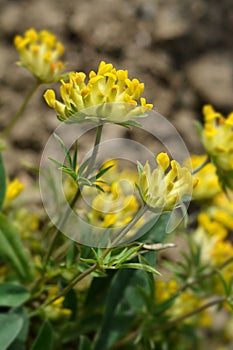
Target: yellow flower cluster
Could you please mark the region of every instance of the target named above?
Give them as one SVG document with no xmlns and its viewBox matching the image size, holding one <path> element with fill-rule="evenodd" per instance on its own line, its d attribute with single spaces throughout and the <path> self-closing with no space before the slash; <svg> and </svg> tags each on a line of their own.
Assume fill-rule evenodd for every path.
<svg viewBox="0 0 233 350">
<path fill-rule="evenodd" d="M 33 238 L 32 232 L 34 232 L 38 230 L 39 226 L 39 217 L 35 213 L 31 212 L 24 208 L 19 208 L 14 214 L 12 218 L 14 220 L 14 224 L 18 229 L 23 239 L 29 239 L 32 245 L 33 241 L 34 237 Z M 38 243 L 36 239 L 35 242 L 37 242 Z"/>
<path fill-rule="evenodd" d="M 222 192 L 214 198 L 212 205 L 208 207 L 205 211 L 201 212 L 198 217 L 198 227 L 194 234 L 194 240 L 201 248 L 201 259 L 203 263 L 208 264 L 214 268 L 219 267 L 227 261 L 229 260 L 229 263 L 220 272 L 228 284 L 233 274 L 233 260 L 231 261 L 233 257 L 233 245 L 229 238 L 229 234 L 233 228 L 232 218 L 233 212 L 233 201 Z M 217 276 L 214 281 L 214 290 L 219 294 L 224 294 L 223 286 Z"/>
<path fill-rule="evenodd" d="M 220 223 L 228 230 L 233 231 L 233 219 L 232 221 L 233 215 L 233 194 L 232 192 L 228 192 L 228 196 L 226 196 L 223 192 L 219 194 L 219 195 L 215 197 L 213 201 L 212 206 L 209 207 L 208 211 L 213 219 L 214 219 Z"/>
<path fill-rule="evenodd" d="M 151 174 L 151 169 L 148 161 L 143 168 L 140 164 L 138 168 L 139 172 L 139 177 L 138 186 L 140 194 L 143 200 L 149 207 L 163 211 L 172 210 L 181 203 L 184 197 L 186 196 L 190 198 L 192 193 L 193 187 L 197 184 L 196 180 L 193 180 L 191 173 L 186 167 L 181 167 L 177 161 L 173 160 L 171 161 L 166 153 L 160 153 L 156 159 L 158 165 Z"/>
<path fill-rule="evenodd" d="M 50 89 L 45 92 L 44 97 L 47 103 L 50 107 L 55 109 L 59 119 L 63 121 L 68 120 L 73 122 L 96 121 L 102 120 L 117 123 L 124 123 L 135 117 L 144 115 L 146 111 L 152 108 L 153 104 L 147 104 L 145 99 L 140 97 L 144 90 L 144 84 L 139 82 L 138 79 L 128 79 L 128 70 L 116 70 L 111 63 L 105 63 L 103 60 L 99 65 L 97 72 L 91 71 L 89 74 L 89 79 L 86 84 L 86 74 L 82 72 L 70 72 L 68 82 L 61 80 L 60 94 L 63 102 L 57 101 L 55 91 Z M 138 104 L 139 97 L 141 102 Z"/>
<path fill-rule="evenodd" d="M 89 221 L 92 225 L 105 228 L 110 227 L 119 227 L 127 225 L 134 217 L 139 208 L 139 204 L 133 192 L 134 190 L 134 180 L 136 180 L 136 174 L 130 170 L 119 171 L 119 164 L 115 159 L 104 163 L 102 169 L 112 165 L 112 168 L 107 172 L 104 175 L 100 180 L 105 182 L 104 187 L 105 193 L 102 192 L 96 195 L 93 200 L 91 205 L 92 209 L 88 216 Z"/>
<path fill-rule="evenodd" d="M 54 320 L 64 317 L 68 317 L 70 316 L 72 311 L 70 309 L 63 307 L 63 303 L 66 297 L 62 296 L 50 304 L 51 305 L 46 306 L 44 310 L 46 315 L 49 319 Z M 60 289 L 56 286 L 51 286 L 48 291 L 48 299 L 51 299 L 58 294 L 59 290 Z"/>
<path fill-rule="evenodd" d="M 174 299 L 174 303 L 172 305 L 167 311 L 172 318 L 176 318 L 186 314 L 201 306 L 203 302 L 201 298 L 191 292 L 183 291 Z M 178 285 L 176 280 L 172 279 L 167 281 L 157 280 L 155 286 L 155 296 L 156 304 L 159 304 L 165 302 L 169 299 L 173 297 L 178 291 Z M 184 321 L 189 324 L 198 323 L 203 327 L 207 327 L 211 324 L 212 320 L 209 310 L 205 310 L 191 318 Z"/>
<path fill-rule="evenodd" d="M 62 71 L 64 67 L 64 63 L 58 59 L 64 54 L 64 46 L 57 40 L 55 35 L 50 32 L 45 30 L 38 32 L 33 28 L 26 31 L 23 37 L 19 35 L 15 36 L 14 42 L 15 46 L 18 51 L 20 56 L 20 60 L 19 65 L 20 65 L 26 68 L 37 78 L 39 82 L 43 83 L 47 83 L 55 81 L 59 79 Z"/>
<path fill-rule="evenodd" d="M 205 200 L 214 198 L 217 194 L 221 192 L 221 189 L 216 172 L 216 168 L 213 163 L 209 162 L 209 163 L 205 165 L 202 169 L 195 173 L 195 176 L 198 180 L 197 184 L 193 190 L 193 199 L 196 200 Z M 202 164 L 203 164 L 206 159 L 206 155 L 192 155 L 188 161 L 185 163 L 187 163 L 187 167 L 192 167 L 190 168 L 195 169 L 197 168 Z"/>
<path fill-rule="evenodd" d="M 155 286 L 155 293 L 156 303 L 161 303 L 167 300 L 173 296 L 178 290 L 178 285 L 176 280 L 172 279 L 167 281 L 161 280 L 157 280 Z"/>
<path fill-rule="evenodd" d="M 203 109 L 204 116 L 205 120 L 204 129 L 202 135 L 203 143 L 209 156 L 214 164 L 215 164 L 220 181 L 224 187 L 228 187 L 233 189 L 233 112 L 229 114 L 225 119 L 220 113 L 215 111 L 212 106 L 206 105 Z"/>
<path fill-rule="evenodd" d="M 22 192 L 24 188 L 24 184 L 22 183 L 16 178 L 7 185 L 6 193 L 4 203 L 5 207 L 6 206 L 13 200 L 17 197 L 18 197 L 21 192 Z"/>
</svg>

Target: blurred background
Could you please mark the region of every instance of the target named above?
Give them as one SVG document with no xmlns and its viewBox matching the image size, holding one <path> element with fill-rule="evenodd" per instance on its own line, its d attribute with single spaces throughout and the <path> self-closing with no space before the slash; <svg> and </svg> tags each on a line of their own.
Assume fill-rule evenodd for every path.
<svg viewBox="0 0 233 350">
<path fill-rule="evenodd" d="M 209 103 L 225 114 L 233 110 L 233 46 L 232 42 L 233 30 L 233 2 L 229 0 L 116 0 L 71 0 L 67 1 L 55 0 L 0 0 L 0 124 L 1 130 L 8 124 L 34 81 L 30 73 L 14 64 L 19 59 L 12 40 L 16 34 L 22 35 L 25 30 L 33 26 L 36 30 L 46 29 L 51 30 L 66 47 L 65 59 L 67 63 L 66 69 L 88 72 L 92 69 L 96 70 L 100 61 L 112 62 L 118 69 L 128 69 L 130 78 L 136 77 L 145 83 L 145 96 L 149 102 L 154 104 L 155 110 L 170 120 L 179 131 L 191 153 L 201 152 L 200 142 L 196 136 L 193 121 L 202 118 L 201 111 L 204 104 Z M 24 116 L 12 133 L 8 141 L 9 148 L 6 154 L 9 159 L 6 165 L 11 176 L 23 171 L 20 163 L 27 161 L 39 165 L 40 155 L 48 137 L 58 124 L 55 114 L 45 103 L 42 96 L 45 90 L 54 86 L 42 86 L 33 98 Z M 121 128 L 117 135 L 132 137 L 129 131 Z"/>
</svg>

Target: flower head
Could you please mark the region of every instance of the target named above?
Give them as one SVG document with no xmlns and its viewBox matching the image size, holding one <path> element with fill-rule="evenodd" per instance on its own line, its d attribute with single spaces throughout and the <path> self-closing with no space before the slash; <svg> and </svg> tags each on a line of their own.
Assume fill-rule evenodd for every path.
<svg viewBox="0 0 233 350">
<path fill-rule="evenodd" d="M 20 57 L 19 65 L 20 65 L 28 69 L 40 82 L 47 83 L 55 81 L 59 78 L 64 65 L 64 63 L 58 59 L 64 54 L 64 47 L 61 43 L 57 41 L 56 36 L 47 30 L 43 30 L 39 32 L 32 28 L 25 32 L 23 37 L 18 34 L 14 39 L 14 44 L 19 53 Z"/>
<path fill-rule="evenodd" d="M 215 195 L 221 192 L 221 189 L 216 172 L 216 168 L 213 163 L 210 162 L 207 164 L 195 174 L 195 176 L 198 180 L 198 182 L 193 191 L 193 198 L 196 200 L 203 200 L 210 199 L 214 198 Z M 187 166 L 192 165 L 190 166 L 194 169 L 201 165 L 205 160 L 206 159 L 206 155 L 192 155 L 188 161 L 187 162 Z"/>
<path fill-rule="evenodd" d="M 138 189 L 143 200 L 149 207 L 163 211 L 167 210 L 171 210 L 179 204 L 180 204 L 185 196 L 190 197 L 193 187 L 196 183 L 196 180 L 193 181 L 191 173 L 186 167 L 182 167 L 174 160 L 171 161 L 166 153 L 160 153 L 156 159 L 158 165 L 151 174 L 151 169 L 148 161 L 143 168 L 140 163 L 138 168 L 139 176 Z"/>
<path fill-rule="evenodd" d="M 233 189 L 233 112 L 231 113 L 225 118 L 219 113 L 214 110 L 211 105 L 205 105 L 203 111 L 205 120 L 204 129 L 202 135 L 203 143 L 209 156 L 217 169 L 217 174 L 223 187 L 228 187 Z"/>
<path fill-rule="evenodd" d="M 6 193 L 4 203 L 4 205 L 8 205 L 13 200 L 17 197 L 18 197 L 21 192 L 22 192 L 24 188 L 24 184 L 22 183 L 16 178 L 7 185 Z"/>
<path fill-rule="evenodd" d="M 125 123 L 134 117 L 141 116 L 147 111 L 152 108 L 152 104 L 147 104 L 145 99 L 140 97 L 144 90 L 144 84 L 139 82 L 138 79 L 128 79 L 128 70 L 116 70 L 111 63 L 106 63 L 102 61 L 99 65 L 97 72 L 91 71 L 89 74 L 89 79 L 86 83 L 86 74 L 82 72 L 70 72 L 68 81 L 61 80 L 60 94 L 63 102 L 57 101 L 55 91 L 50 89 L 45 92 L 44 97 L 48 105 L 56 110 L 59 119 L 63 121 L 67 120 L 75 122 L 94 121 L 102 120 L 118 123 Z M 139 97 L 141 102 L 138 104 Z"/>
<path fill-rule="evenodd" d="M 102 166 L 103 169 L 112 166 L 103 176 L 103 177 L 99 179 L 105 183 L 100 183 L 105 192 L 102 192 L 94 196 L 91 206 L 92 209 L 88 215 L 88 219 L 92 225 L 106 228 L 111 227 L 115 228 L 127 225 L 135 216 L 139 208 L 139 204 L 135 195 L 133 192 L 136 178 L 136 173 L 127 168 L 123 172 L 119 168 L 119 163 L 115 160 L 110 160 L 105 162 Z"/>
</svg>

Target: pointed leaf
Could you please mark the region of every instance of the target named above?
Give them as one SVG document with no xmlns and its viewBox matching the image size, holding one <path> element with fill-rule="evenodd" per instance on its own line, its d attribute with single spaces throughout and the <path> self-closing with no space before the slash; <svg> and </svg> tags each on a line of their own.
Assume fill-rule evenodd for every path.
<svg viewBox="0 0 233 350">
<path fill-rule="evenodd" d="M 32 259 L 30 259 L 29 252 L 25 250 L 25 249 L 21 240 L 20 235 L 16 228 L 12 224 L 4 215 L 0 213 L 0 255 L 1 255 L 11 263 L 15 270 L 22 279 L 29 281 L 33 280 L 33 274 L 31 264 L 32 266 Z"/>
<path fill-rule="evenodd" d="M 91 350 L 92 348 L 92 344 L 90 340 L 85 336 L 81 336 L 80 339 L 79 347 L 78 350 Z"/>
<path fill-rule="evenodd" d="M 142 270 L 153 273 L 159 275 L 160 275 L 160 274 L 157 270 L 152 267 L 153 266 L 137 263 L 128 263 L 126 264 L 121 265 L 117 268 L 122 269 L 126 268 L 133 269 Z"/>
<path fill-rule="evenodd" d="M 75 172 L 76 172 L 77 164 L 78 147 L 78 142 L 76 139 L 75 143 L 74 154 L 73 153 L 72 167 Z"/>
<path fill-rule="evenodd" d="M 73 165 L 71 157 L 69 152 L 61 138 L 56 134 L 54 132 L 54 136 L 57 141 L 58 141 L 61 146 L 63 150 L 65 155 L 65 160 L 66 158 L 68 162 L 70 167 L 72 168 L 72 164 Z"/>
<path fill-rule="evenodd" d="M 91 157 L 90 157 L 86 159 L 80 166 L 78 170 L 78 175 L 81 176 L 85 170 L 88 165 L 90 161 Z"/>
<path fill-rule="evenodd" d="M 134 274 L 135 273 L 129 270 L 122 271 L 118 271 L 112 280 L 108 291 L 108 295 L 106 301 L 106 306 L 104 314 L 100 331 L 97 337 L 95 345 L 93 350 L 106 350 L 110 348 L 112 342 L 113 330 L 113 326 L 116 315 L 116 311 L 117 307 L 121 302 L 124 296 L 125 290 L 130 282 L 131 279 Z M 118 332 L 118 330 L 114 329 L 115 332 Z"/>
<path fill-rule="evenodd" d="M 52 350 L 53 348 L 53 332 L 52 327 L 49 321 L 47 320 L 45 320 L 40 329 L 35 340 L 30 348 L 30 350 Z"/>
</svg>

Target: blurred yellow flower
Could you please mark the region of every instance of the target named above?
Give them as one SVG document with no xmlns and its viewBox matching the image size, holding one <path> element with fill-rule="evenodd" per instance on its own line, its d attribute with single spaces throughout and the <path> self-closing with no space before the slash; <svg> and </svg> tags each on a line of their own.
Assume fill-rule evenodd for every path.
<svg viewBox="0 0 233 350">
<path fill-rule="evenodd" d="M 22 183 L 16 178 L 7 185 L 6 193 L 5 198 L 4 205 L 7 205 L 18 196 L 22 192 L 24 188 L 24 184 Z"/>
<path fill-rule="evenodd" d="M 226 238 L 228 232 L 227 231 L 225 227 L 220 223 L 214 219 L 212 219 L 210 215 L 206 213 L 203 212 L 199 214 L 198 219 L 198 225 L 204 228 L 206 233 L 209 237 L 214 236 L 218 238 L 218 239 L 222 239 Z"/>
<path fill-rule="evenodd" d="M 173 303 L 170 308 L 168 308 L 166 312 L 173 318 L 180 317 L 194 310 L 199 307 L 204 303 L 200 297 L 191 292 L 184 291 L 175 298 Z M 175 295 L 179 289 L 176 280 L 170 279 L 172 280 L 165 281 L 161 280 L 157 280 L 155 286 L 155 300 L 157 304 L 164 302 Z M 205 310 L 192 317 L 187 318 L 184 322 L 188 324 L 192 324 L 199 323 L 204 327 L 208 327 L 212 323 L 212 319 L 209 310 Z"/>
<path fill-rule="evenodd" d="M 135 117 L 143 115 L 154 106 L 151 104 L 147 104 L 145 98 L 140 98 L 144 90 L 144 84 L 139 82 L 138 79 L 128 79 L 128 70 L 116 70 L 111 63 L 105 63 L 103 60 L 99 65 L 97 72 L 91 71 L 89 74 L 89 79 L 87 83 L 85 82 L 86 78 L 86 74 L 82 72 L 70 72 L 68 82 L 61 80 L 60 94 L 63 102 L 57 101 L 55 91 L 50 89 L 45 92 L 44 97 L 48 105 L 56 110 L 59 120 L 68 120 L 71 122 L 77 122 L 92 121 L 97 122 L 101 120 L 117 123 L 124 123 Z M 139 97 L 141 102 L 138 103 Z"/>
<path fill-rule="evenodd" d="M 202 135 L 203 143 L 208 154 L 210 158 L 215 165 L 217 169 L 217 174 L 219 177 L 220 182 L 224 188 L 227 187 L 233 189 L 233 112 L 229 114 L 225 119 L 220 113 L 215 111 L 211 105 L 207 105 L 203 107 L 203 112 L 205 120 L 204 129 Z"/>
<path fill-rule="evenodd" d="M 63 296 L 57 299 L 47 306 L 46 306 L 44 310 L 46 315 L 49 319 L 54 320 L 64 317 L 68 317 L 70 316 L 72 312 L 71 309 L 70 309 L 63 307 L 63 303 L 65 299 L 65 297 Z M 58 293 L 59 292 L 59 288 L 56 286 L 51 286 L 48 291 L 48 298 L 51 299 L 55 297 Z"/>
<path fill-rule="evenodd" d="M 201 248 L 201 260 L 203 263 L 207 263 L 212 265 L 213 262 L 212 257 L 212 251 L 219 243 L 219 242 L 224 240 L 227 236 L 228 232 L 226 228 L 220 223 L 212 218 L 209 214 L 205 212 L 201 212 L 198 217 L 198 226 L 194 233 L 193 238 L 194 242 Z"/>
<path fill-rule="evenodd" d="M 112 183 L 109 191 L 100 194 L 95 197 L 92 203 L 92 209 L 88 217 L 91 224 L 97 226 L 106 228 L 109 227 L 119 227 L 124 226 L 132 220 L 139 208 L 139 204 L 135 196 L 132 194 L 127 195 L 123 190 L 120 183 Z"/>
<path fill-rule="evenodd" d="M 20 60 L 18 64 L 26 68 L 37 78 L 39 82 L 44 83 L 49 83 L 58 80 L 64 67 L 64 63 L 58 59 L 64 54 L 64 47 L 57 39 L 55 35 L 50 32 L 46 30 L 42 30 L 39 32 L 32 28 L 25 32 L 23 37 L 18 34 L 14 39 L 14 44 L 20 55 Z"/>
<path fill-rule="evenodd" d="M 140 194 L 143 200 L 149 207 L 164 211 L 171 210 L 180 204 L 185 196 L 191 197 L 193 188 L 196 184 L 196 180 L 193 180 L 191 173 L 186 167 L 181 167 L 177 161 L 173 160 L 171 161 L 166 153 L 160 153 L 156 159 L 158 165 L 152 172 L 148 162 L 146 162 L 145 166 L 139 165 L 138 169 L 139 177 L 138 186 Z"/>
<path fill-rule="evenodd" d="M 193 199 L 198 200 L 202 200 L 211 199 L 217 194 L 221 192 L 221 188 L 218 180 L 218 176 L 216 174 L 216 169 L 214 165 L 210 162 L 209 163 L 205 165 L 202 169 L 195 173 L 195 177 L 199 180 L 197 184 L 193 190 Z M 207 155 L 192 155 L 188 161 L 186 161 L 187 165 L 187 167 L 191 167 L 194 169 L 203 164 L 206 159 Z"/>
<path fill-rule="evenodd" d="M 157 280 L 155 284 L 155 293 L 156 303 L 161 303 L 165 301 L 174 295 L 178 290 L 178 285 L 176 280 L 171 279 L 170 281 Z"/>
</svg>

